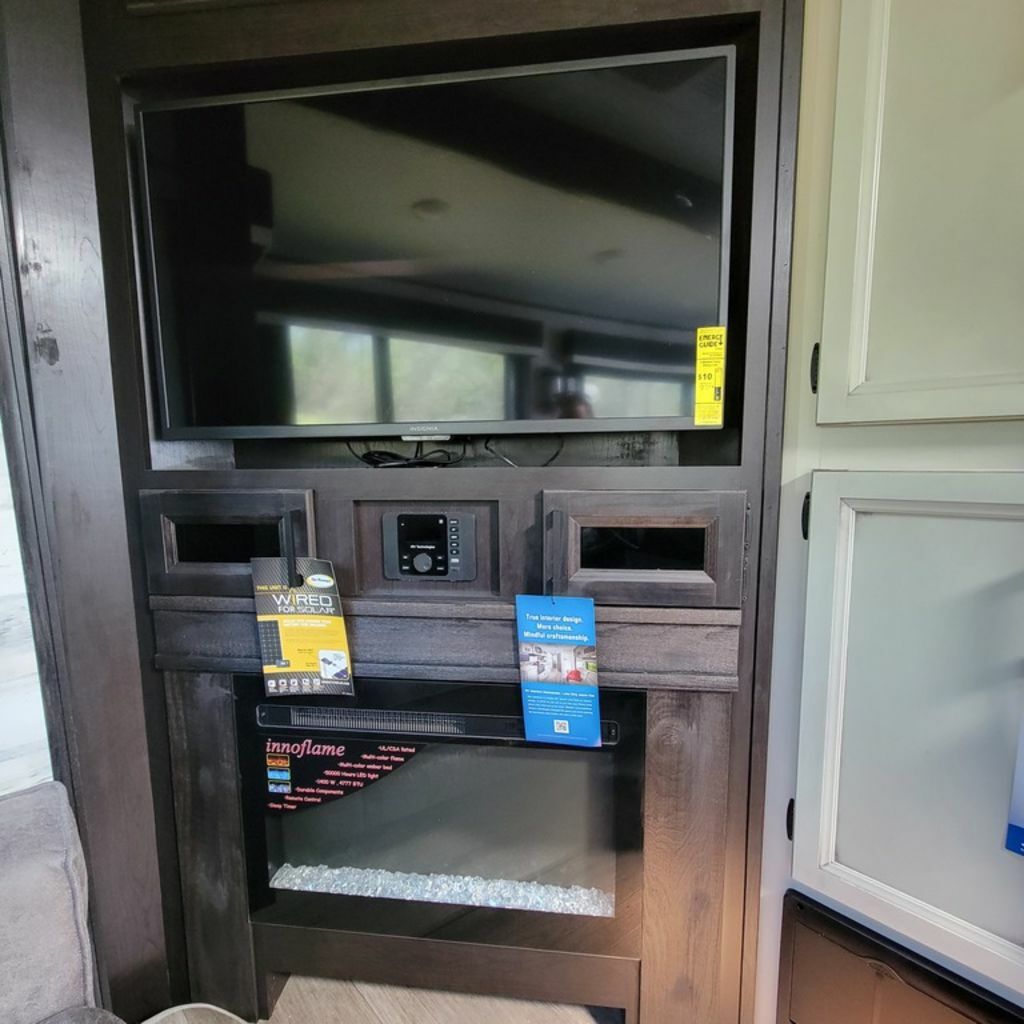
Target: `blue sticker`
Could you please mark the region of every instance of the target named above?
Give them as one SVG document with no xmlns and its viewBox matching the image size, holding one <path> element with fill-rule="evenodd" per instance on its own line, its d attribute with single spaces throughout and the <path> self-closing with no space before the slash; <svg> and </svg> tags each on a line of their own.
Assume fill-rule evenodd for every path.
<svg viewBox="0 0 1024 1024">
<path fill-rule="evenodd" d="M 1012 791 L 1008 828 L 1005 847 L 1012 852 L 1024 856 L 1024 723 L 1022 723 L 1018 746 L 1016 766 Z"/>
<path fill-rule="evenodd" d="M 278 793 L 287 794 L 291 793 L 292 789 L 291 785 L 287 783 L 269 782 L 268 785 L 268 791 L 272 793 Z"/>
<path fill-rule="evenodd" d="M 602 744 L 597 669 L 594 602 L 588 598 L 516 596 L 517 627 L 523 712 L 526 739 L 530 741 L 596 748 Z"/>
<path fill-rule="evenodd" d="M 1006 848 L 1012 852 L 1024 856 L 1024 825 L 1018 825 L 1011 823 L 1007 829 Z"/>
<path fill-rule="evenodd" d="M 268 779 L 279 781 L 291 781 L 291 771 L 288 769 L 282 769 L 268 768 L 267 773 Z"/>
</svg>

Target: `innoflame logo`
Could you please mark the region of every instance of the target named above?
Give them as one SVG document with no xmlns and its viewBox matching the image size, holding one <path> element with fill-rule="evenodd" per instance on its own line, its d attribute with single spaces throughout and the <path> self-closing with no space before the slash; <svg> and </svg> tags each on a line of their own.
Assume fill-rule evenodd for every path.
<svg viewBox="0 0 1024 1024">
<path fill-rule="evenodd" d="M 308 738 L 299 742 L 291 743 L 267 738 L 266 743 L 266 754 L 286 754 L 300 759 L 308 755 L 313 756 L 344 757 L 346 750 L 345 745 L 337 745 L 316 743 Z"/>
</svg>

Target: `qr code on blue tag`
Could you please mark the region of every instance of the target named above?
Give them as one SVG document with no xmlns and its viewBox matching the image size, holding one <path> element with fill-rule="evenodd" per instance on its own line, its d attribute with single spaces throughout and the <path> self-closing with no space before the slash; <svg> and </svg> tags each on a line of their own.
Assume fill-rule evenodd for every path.
<svg viewBox="0 0 1024 1024">
<path fill-rule="evenodd" d="M 553 721 L 554 732 L 558 734 L 569 734 L 569 722 L 566 720 L 556 720 Z"/>
</svg>

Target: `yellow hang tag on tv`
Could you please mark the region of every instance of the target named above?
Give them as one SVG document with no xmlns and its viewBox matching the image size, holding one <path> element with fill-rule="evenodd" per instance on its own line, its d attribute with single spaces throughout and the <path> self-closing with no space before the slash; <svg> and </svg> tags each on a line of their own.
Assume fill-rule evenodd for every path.
<svg viewBox="0 0 1024 1024">
<path fill-rule="evenodd" d="M 695 426 L 710 426 L 721 427 L 723 423 L 726 351 L 726 328 L 722 326 L 698 327 L 696 337 L 694 417 Z"/>
</svg>

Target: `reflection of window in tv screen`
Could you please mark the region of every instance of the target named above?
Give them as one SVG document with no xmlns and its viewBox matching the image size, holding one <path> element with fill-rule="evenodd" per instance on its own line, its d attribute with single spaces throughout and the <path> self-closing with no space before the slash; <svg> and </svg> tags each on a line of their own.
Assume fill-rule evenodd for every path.
<svg viewBox="0 0 1024 1024">
<path fill-rule="evenodd" d="M 583 377 L 583 392 L 597 417 L 626 417 L 635 414 L 634 410 L 642 408 L 648 416 L 679 417 L 685 415 L 684 410 L 687 400 L 692 407 L 693 388 L 678 382 L 649 378 L 588 374 Z"/>
<path fill-rule="evenodd" d="M 207 105 L 154 108 L 141 113 L 164 430 L 217 436 L 310 431 L 347 436 L 400 433 L 404 424 L 474 425 L 507 433 L 520 424 L 578 420 L 577 429 L 692 425 L 695 330 L 726 322 L 731 202 L 733 50 L 724 48 L 407 84 Z"/>
<path fill-rule="evenodd" d="M 391 338 L 388 343 L 391 384 L 394 405 L 392 418 L 398 422 L 426 421 L 436 419 L 456 421 L 475 420 L 500 420 L 504 418 L 507 357 L 501 352 L 441 340 L 431 341 Z"/>
<path fill-rule="evenodd" d="M 378 417 L 373 336 L 366 334 L 291 325 L 288 329 L 288 349 L 292 407 L 290 420 L 296 424 L 340 423 L 374 423 Z"/>
</svg>

